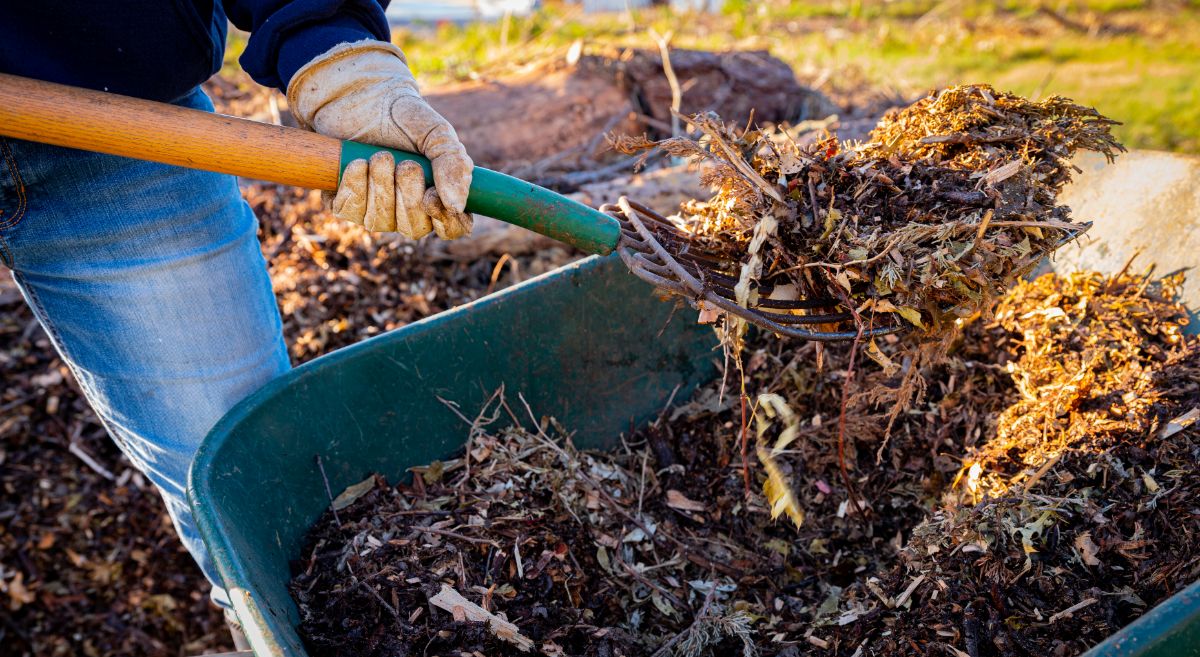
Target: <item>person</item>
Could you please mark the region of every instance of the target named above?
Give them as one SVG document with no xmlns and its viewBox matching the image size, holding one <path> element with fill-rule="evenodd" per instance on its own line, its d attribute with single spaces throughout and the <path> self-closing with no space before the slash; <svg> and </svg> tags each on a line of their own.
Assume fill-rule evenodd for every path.
<svg viewBox="0 0 1200 657">
<path fill-rule="evenodd" d="M 212 600 L 228 609 L 229 601 L 188 508 L 185 493 L 189 465 L 203 437 L 230 407 L 290 367 L 279 312 L 257 238 L 257 221 L 231 176 L 0 138 L 0 258 L 111 437 L 160 491 L 178 534 L 213 587 Z M 450 124 L 423 100 L 402 52 L 390 42 L 385 0 L 132 0 L 111 2 L 64 0 L 52 3 L 12 2 L 0 6 L 0 72 L 213 111 L 212 103 L 198 86 L 221 68 L 228 22 L 251 33 L 240 64 L 258 83 L 285 91 L 298 124 L 321 134 L 423 153 L 431 159 L 435 185 L 427 190 L 422 169 L 410 161 L 397 165 L 387 152 L 349 164 L 329 204 L 335 216 L 374 231 L 395 231 L 415 240 L 432 233 L 449 240 L 470 232 L 472 219 L 464 211 L 473 165 Z"/>
</svg>

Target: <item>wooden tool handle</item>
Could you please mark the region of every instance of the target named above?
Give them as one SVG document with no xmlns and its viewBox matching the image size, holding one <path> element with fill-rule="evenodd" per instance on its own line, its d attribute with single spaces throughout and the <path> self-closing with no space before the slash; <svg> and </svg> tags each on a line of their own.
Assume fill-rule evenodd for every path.
<svg viewBox="0 0 1200 657">
<path fill-rule="evenodd" d="M 313 189 L 335 190 L 338 182 L 342 144 L 340 140 L 305 131 L 156 102 L 29 79 L 0 73 L 0 135 L 55 145 L 218 172 Z"/>
<path fill-rule="evenodd" d="M 422 155 L 326 137 L 316 133 L 118 95 L 0 74 L 0 135 L 37 142 L 229 174 L 312 189 L 336 190 L 342 169 L 354 159 L 368 158 L 377 151 L 389 150 L 395 158 L 418 162 L 425 171 L 427 184 L 434 184 L 431 163 Z M 591 253 L 605 254 L 615 250 L 621 235 L 619 224 L 608 216 L 554 192 L 498 172 L 475 167 L 465 210 L 482 214 L 538 232 Z"/>
</svg>

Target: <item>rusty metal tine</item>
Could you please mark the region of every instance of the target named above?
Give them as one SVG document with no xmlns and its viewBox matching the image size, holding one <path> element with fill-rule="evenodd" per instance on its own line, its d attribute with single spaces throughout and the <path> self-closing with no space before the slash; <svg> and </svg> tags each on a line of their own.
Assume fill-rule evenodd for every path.
<svg viewBox="0 0 1200 657">
<path fill-rule="evenodd" d="M 653 235 L 641 222 L 635 211 L 629 204 L 628 199 L 621 197 L 618 201 L 618 205 L 626 214 L 627 219 L 644 239 L 647 245 L 651 247 L 662 263 L 670 267 L 683 283 L 700 294 L 702 287 L 700 282 L 696 279 L 672 258 L 658 242 Z"/>
<path fill-rule="evenodd" d="M 850 312 L 798 315 L 789 313 L 765 312 L 757 308 L 746 308 L 719 292 L 733 293 L 730 283 L 736 280 L 705 268 L 705 262 L 717 263 L 717 259 L 696 257 L 694 252 L 678 258 L 664 246 L 652 226 L 668 231 L 672 246 L 688 247 L 687 238 L 659 215 L 635 202 L 622 198 L 616 206 L 608 205 L 601 208 L 621 223 L 623 240 L 616 251 L 632 273 L 655 286 L 668 292 L 682 296 L 696 307 L 710 306 L 780 335 L 820 341 L 838 341 L 851 340 L 860 335 L 858 331 L 817 331 L 797 327 L 806 324 L 834 324 L 851 320 L 854 316 Z M 783 310 L 811 310 L 838 306 L 826 299 L 797 301 L 776 301 L 777 308 Z M 901 331 L 902 327 L 894 325 L 865 330 L 860 337 L 873 337 Z"/>
</svg>

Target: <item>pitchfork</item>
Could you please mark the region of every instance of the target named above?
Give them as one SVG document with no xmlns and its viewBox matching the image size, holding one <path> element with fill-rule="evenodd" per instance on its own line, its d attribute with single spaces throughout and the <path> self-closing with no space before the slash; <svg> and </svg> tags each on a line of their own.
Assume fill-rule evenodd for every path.
<svg viewBox="0 0 1200 657">
<path fill-rule="evenodd" d="M 312 189 L 335 190 L 346 164 L 385 149 L 349 141 L 342 141 L 311 132 L 118 95 L 0 74 L 0 135 L 37 142 L 229 174 Z M 484 168 L 475 168 L 466 209 L 538 232 L 589 253 L 605 255 L 616 251 L 633 274 L 659 288 L 686 299 L 693 307 L 731 314 L 777 334 L 818 341 L 850 340 L 859 334 L 852 325 L 853 315 L 833 299 L 771 300 L 772 285 L 758 284 L 755 304 L 748 308 L 735 301 L 737 263 L 725 262 L 706 252 L 684 231 L 650 209 L 624 198 L 598 211 L 539 186 Z M 416 161 L 425 169 L 427 184 L 433 184 L 429 161 L 420 155 L 392 150 L 395 159 Z M 864 329 L 863 338 L 896 332 L 898 325 Z"/>
</svg>

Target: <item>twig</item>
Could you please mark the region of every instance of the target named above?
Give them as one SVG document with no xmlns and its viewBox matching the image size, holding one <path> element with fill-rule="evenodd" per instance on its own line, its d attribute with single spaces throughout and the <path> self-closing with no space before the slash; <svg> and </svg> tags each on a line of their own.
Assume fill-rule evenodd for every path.
<svg viewBox="0 0 1200 657">
<path fill-rule="evenodd" d="M 474 423 L 465 416 L 457 407 L 455 403 L 435 394 L 435 398 L 444 405 L 469 426 L 474 426 Z"/>
<path fill-rule="evenodd" d="M 1022 491 L 1029 492 L 1036 483 L 1056 464 L 1057 464 L 1065 452 L 1060 451 L 1047 460 L 1035 473 L 1023 482 L 1022 487 Z"/>
<path fill-rule="evenodd" d="M 489 539 L 482 539 L 463 535 L 452 531 L 429 527 L 411 527 L 419 533 L 430 533 L 449 537 L 465 541 L 474 544 L 483 544 L 490 545 L 497 548 L 503 547 L 498 543 Z"/>
<path fill-rule="evenodd" d="M 376 591 L 369 585 L 367 581 L 359 578 L 353 571 L 351 564 L 347 561 L 346 565 L 351 575 L 360 587 L 365 589 L 393 616 L 396 621 L 401 622 L 401 618 L 397 610 L 390 604 Z"/>
<path fill-rule="evenodd" d="M 518 392 L 518 398 L 523 405 L 530 419 L 537 431 L 537 435 L 547 441 L 556 448 L 560 455 L 567 459 L 567 455 L 558 445 L 553 445 L 553 441 L 544 432 L 539 421 L 533 412 L 529 404 L 524 398 L 522 393 Z"/>
<path fill-rule="evenodd" d="M 679 115 L 681 109 L 682 91 L 672 66 L 669 51 L 669 43 L 673 32 L 669 32 L 665 35 L 660 35 L 652 28 L 650 34 L 657 44 L 661 55 L 663 70 L 670 88 L 672 97 L 671 106 L 671 133 L 673 138 L 681 135 Z"/>
<path fill-rule="evenodd" d="M 33 400 L 38 396 L 33 394 L 25 396 L 19 398 L 0 406 L 0 413 L 4 413 L 25 403 Z"/>
<path fill-rule="evenodd" d="M 342 523 L 338 514 L 337 509 L 333 507 L 334 497 L 320 456 L 315 454 L 314 459 L 321 475 L 333 515 L 336 522 L 341 527 Z"/>
<path fill-rule="evenodd" d="M 519 263 L 506 251 L 498 260 L 491 273 L 489 284 L 485 293 L 490 295 L 494 290 L 503 267 L 506 263 L 511 261 L 514 277 L 517 279 L 516 282 L 520 282 L 519 277 Z"/>
<path fill-rule="evenodd" d="M 645 478 L 647 462 L 649 455 L 649 450 L 644 450 L 642 456 L 643 456 L 639 475 L 639 486 L 637 512 L 640 517 L 642 514 L 643 504 L 645 489 Z"/>
<path fill-rule="evenodd" d="M 1054 614 L 1048 618 L 1048 623 L 1052 624 L 1061 618 L 1070 617 L 1076 612 L 1097 602 L 1097 599 L 1089 597 L 1070 607 Z"/>
<path fill-rule="evenodd" d="M 75 441 L 71 441 L 68 447 L 68 451 L 76 456 L 95 471 L 96 473 L 109 480 L 114 481 L 115 477 L 109 470 L 104 467 L 89 454 Z"/>
<path fill-rule="evenodd" d="M 845 297 L 844 302 L 853 315 L 857 331 L 851 347 L 845 378 L 843 383 L 838 424 L 838 437 L 837 441 L 839 470 L 847 491 L 850 504 L 861 519 L 865 521 L 865 510 L 861 504 L 860 498 L 848 472 L 845 456 L 845 427 L 848 408 L 849 391 L 854 377 L 856 359 L 864 329 L 862 318 L 849 299 Z"/>
<path fill-rule="evenodd" d="M 705 132 L 713 141 L 719 145 L 726 154 L 728 161 L 743 175 L 757 186 L 761 192 L 764 192 L 779 203 L 787 203 L 775 186 L 768 182 L 756 171 L 721 137 L 717 130 L 706 130 Z"/>
</svg>

